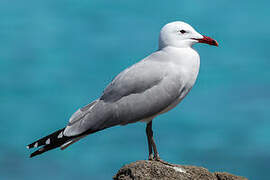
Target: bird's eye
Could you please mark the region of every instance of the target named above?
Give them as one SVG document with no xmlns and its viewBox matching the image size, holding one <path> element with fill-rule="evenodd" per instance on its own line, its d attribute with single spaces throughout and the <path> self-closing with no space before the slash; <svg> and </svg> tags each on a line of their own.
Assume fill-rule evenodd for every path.
<svg viewBox="0 0 270 180">
<path fill-rule="evenodd" d="M 185 32 L 187 31 L 183 30 L 178 31 L 182 33 L 182 34 L 187 33 Z"/>
</svg>

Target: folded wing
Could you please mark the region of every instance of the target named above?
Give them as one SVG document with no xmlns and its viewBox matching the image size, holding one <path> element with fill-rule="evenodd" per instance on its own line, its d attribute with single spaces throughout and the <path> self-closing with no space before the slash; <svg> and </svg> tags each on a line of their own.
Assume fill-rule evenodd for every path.
<svg viewBox="0 0 270 180">
<path fill-rule="evenodd" d="M 176 101 L 176 99 L 180 96 L 182 85 L 177 77 L 178 76 L 169 76 L 168 73 L 169 68 L 164 68 L 164 64 L 159 61 L 152 61 L 150 56 L 144 60 L 132 66 L 121 73 L 108 85 L 100 99 L 99 99 L 79 110 L 71 117 L 70 122 L 64 133 L 67 136 L 74 136 L 80 134 L 87 134 L 101 130 L 116 125 L 123 125 L 135 122 L 155 116 Z"/>
</svg>

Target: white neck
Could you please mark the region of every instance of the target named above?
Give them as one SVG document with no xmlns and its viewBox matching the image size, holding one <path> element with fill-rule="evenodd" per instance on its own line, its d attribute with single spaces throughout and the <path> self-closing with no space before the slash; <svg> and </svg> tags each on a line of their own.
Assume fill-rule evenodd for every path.
<svg viewBox="0 0 270 180">
<path fill-rule="evenodd" d="M 161 49 L 160 51 L 165 53 L 169 55 L 170 58 L 165 60 L 173 64 L 173 67 L 174 71 L 179 73 L 182 78 L 184 78 L 183 80 L 187 82 L 192 86 L 196 79 L 199 71 L 200 63 L 200 58 L 198 53 L 192 47 L 180 48 L 169 46 L 166 47 Z"/>
</svg>

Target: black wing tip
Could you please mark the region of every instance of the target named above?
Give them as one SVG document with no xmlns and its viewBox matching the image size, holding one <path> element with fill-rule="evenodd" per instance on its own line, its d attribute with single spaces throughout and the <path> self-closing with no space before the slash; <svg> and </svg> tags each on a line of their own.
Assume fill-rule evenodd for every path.
<svg viewBox="0 0 270 180">
<path fill-rule="evenodd" d="M 46 141 L 50 138 L 58 137 L 60 135 L 58 134 L 62 132 L 66 129 L 65 128 L 61 128 L 63 129 L 60 129 L 54 132 L 53 133 L 46 136 L 38 140 L 33 142 L 33 143 L 27 145 L 26 147 L 27 149 L 36 148 L 43 145 L 46 145 Z"/>
<path fill-rule="evenodd" d="M 30 149 L 34 147 L 34 145 L 33 144 L 29 144 L 25 147 L 28 149 Z"/>
<path fill-rule="evenodd" d="M 29 149 L 36 147 L 38 147 L 34 145 L 38 142 L 36 141 L 32 143 L 27 145 L 26 148 Z"/>
<path fill-rule="evenodd" d="M 29 155 L 29 158 L 34 158 L 32 157 L 39 155 L 37 154 L 33 153 Z"/>
<path fill-rule="evenodd" d="M 32 143 L 27 145 L 26 148 L 29 149 L 40 146 L 38 142 L 39 141 L 36 141 Z"/>
<path fill-rule="evenodd" d="M 32 154 L 29 155 L 29 158 L 33 158 L 35 155 L 36 157 L 36 155 L 32 153 Z"/>
<path fill-rule="evenodd" d="M 29 158 L 31 158 L 37 155 L 35 152 L 33 154 L 32 152 L 29 156 Z"/>
<path fill-rule="evenodd" d="M 47 151 L 46 150 L 45 148 L 41 148 L 36 151 L 30 154 L 29 158 L 31 158 L 35 156 L 39 155 Z"/>
</svg>

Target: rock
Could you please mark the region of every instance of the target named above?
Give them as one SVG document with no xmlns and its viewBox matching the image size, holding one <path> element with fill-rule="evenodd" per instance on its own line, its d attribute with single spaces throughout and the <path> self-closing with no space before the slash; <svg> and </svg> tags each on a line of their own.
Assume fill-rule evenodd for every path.
<svg viewBox="0 0 270 180">
<path fill-rule="evenodd" d="M 212 173 L 206 169 L 201 167 L 189 166 L 179 165 L 169 166 L 159 162 L 155 161 L 141 161 L 137 161 L 122 167 L 113 178 L 115 180 L 171 180 L 249 180 L 243 177 L 232 175 L 228 173 L 222 173 L 218 172 Z"/>
</svg>

